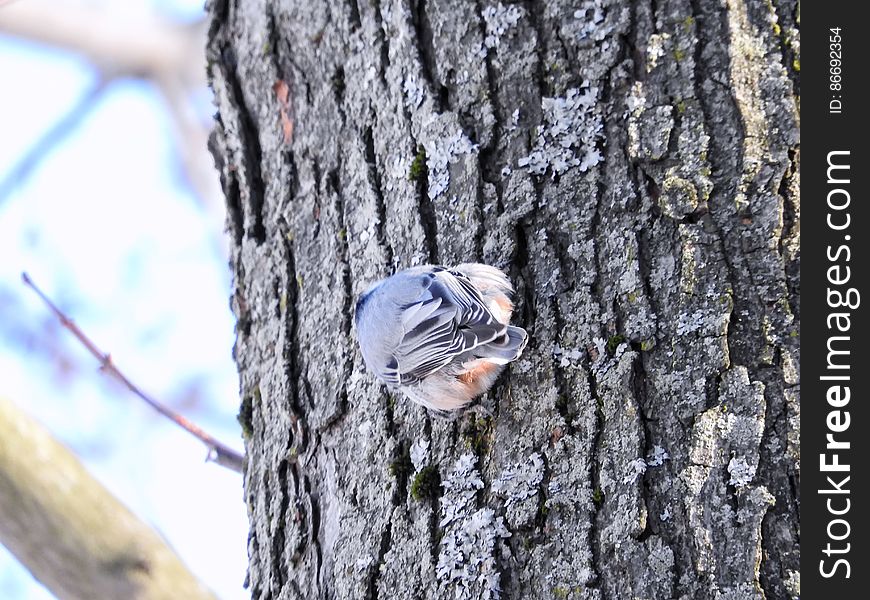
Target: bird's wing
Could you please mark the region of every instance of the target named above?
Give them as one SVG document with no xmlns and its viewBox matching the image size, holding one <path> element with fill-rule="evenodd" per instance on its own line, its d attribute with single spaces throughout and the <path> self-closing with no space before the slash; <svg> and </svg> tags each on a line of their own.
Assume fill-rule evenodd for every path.
<svg viewBox="0 0 870 600">
<path fill-rule="evenodd" d="M 489 310 L 480 293 L 463 273 L 435 267 L 429 274 L 428 283 L 417 300 L 403 307 L 402 315 L 403 337 L 394 354 L 395 361 L 388 365 L 389 375 L 398 383 L 406 384 L 416 382 L 447 365 L 453 358 L 478 346 L 489 342 L 505 334 L 506 326 L 498 321 Z"/>
</svg>

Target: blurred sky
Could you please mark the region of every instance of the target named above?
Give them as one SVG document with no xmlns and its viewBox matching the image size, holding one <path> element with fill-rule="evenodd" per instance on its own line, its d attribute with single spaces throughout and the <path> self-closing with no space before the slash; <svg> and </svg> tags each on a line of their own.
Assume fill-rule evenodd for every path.
<svg viewBox="0 0 870 600">
<path fill-rule="evenodd" d="M 230 276 L 220 236 L 184 181 L 172 141 L 171 122 L 161 98 L 144 82 L 124 80 L 112 84 L 76 128 L 42 157 L 34 171 L 0 199 L 0 394 L 29 411 L 80 456 L 91 472 L 136 513 L 159 530 L 195 574 L 225 600 L 249 597 L 242 585 L 245 575 L 247 526 L 240 475 L 204 461 L 205 449 L 199 442 L 153 412 L 116 383 L 99 374 L 96 362 L 58 325 L 33 293 L 21 284 L 20 273 L 25 270 L 140 387 L 184 413 L 225 442 L 241 450 L 240 430 L 236 421 L 238 380 L 231 356 L 234 321 L 228 307 Z M 0 36 L 0 182 L 14 163 L 95 84 L 97 74 L 85 61 L 55 50 Z M 11 600 L 52 598 L 0 545 L 0 598 Z M 125 2 L 133 11 L 156 9 L 184 21 L 201 15 L 201 2 L 150 2 Z"/>
</svg>

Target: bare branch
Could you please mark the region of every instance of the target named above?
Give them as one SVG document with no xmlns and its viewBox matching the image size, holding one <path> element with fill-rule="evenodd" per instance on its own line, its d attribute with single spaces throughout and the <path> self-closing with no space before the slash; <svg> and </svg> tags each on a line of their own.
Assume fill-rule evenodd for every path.
<svg viewBox="0 0 870 600">
<path fill-rule="evenodd" d="M 134 384 L 114 365 L 109 354 L 101 351 L 91 339 L 35 285 L 27 273 L 22 273 L 22 281 L 35 292 L 57 317 L 63 326 L 73 334 L 79 341 L 100 363 L 102 370 L 118 380 L 133 393 L 159 413 L 172 421 L 205 444 L 209 451 L 207 459 L 236 472 L 242 473 L 243 456 L 217 440 L 194 423 L 151 397 Z"/>
<path fill-rule="evenodd" d="M 205 89 L 204 45 L 207 24 L 204 19 L 185 24 L 178 24 L 146 13 L 133 16 L 110 3 L 81 2 L 73 0 L 59 4 L 49 0 L 28 0 L 24 2 L 7 2 L 0 0 L 0 34 L 6 34 L 62 49 L 81 56 L 90 62 L 106 81 L 100 82 L 101 91 L 112 78 L 132 77 L 153 83 L 164 98 L 172 121 L 176 144 L 187 182 L 206 210 L 213 231 L 222 232 L 224 218 L 222 193 L 207 148 L 210 119 L 199 119 L 190 96 Z M 91 107 L 88 95 L 36 144 L 0 184 L 0 201 L 27 175 L 64 135 L 68 134 Z M 225 245 L 218 239 L 221 255 L 226 255 Z"/>
<path fill-rule="evenodd" d="M 139 519 L 90 474 L 72 452 L 57 440 L 42 426 L 5 398 L 0 397 L 0 492 L 0 540 L 27 569 L 59 599 L 88 600 L 96 598 L 135 598 L 139 599 L 182 598 L 189 600 L 216 600 L 215 595 L 188 570 L 175 553 L 152 527 Z"/>
<path fill-rule="evenodd" d="M 28 0 L 24 2 L 10 2 L 0 8 L 0 33 L 23 38 L 68 50 L 83 56 L 99 68 L 106 69 L 124 76 L 149 78 L 157 74 L 176 73 L 197 87 L 206 84 L 201 60 L 191 60 L 191 57 L 201 57 L 204 37 L 202 22 L 180 26 L 146 14 L 131 15 L 112 7 L 112 3 L 97 4 L 80 2 L 56 2 L 49 0 Z"/>
<path fill-rule="evenodd" d="M 0 203 L 9 196 L 16 186 L 20 185 L 57 144 L 71 134 L 90 112 L 106 89 L 111 80 L 110 78 L 102 78 L 85 93 L 67 113 L 44 133 L 24 154 L 7 173 L 6 177 L 0 180 Z"/>
</svg>

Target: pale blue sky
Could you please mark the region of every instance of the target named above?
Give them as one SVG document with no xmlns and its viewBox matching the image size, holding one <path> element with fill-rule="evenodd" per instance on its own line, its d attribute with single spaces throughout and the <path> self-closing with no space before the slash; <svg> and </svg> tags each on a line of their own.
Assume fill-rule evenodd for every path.
<svg viewBox="0 0 870 600">
<path fill-rule="evenodd" d="M 249 597 L 242 587 L 245 572 L 247 527 L 240 475 L 204 462 L 205 450 L 197 441 L 154 414 L 124 390 L 100 374 L 94 361 L 62 330 L 54 325 L 44 307 L 19 281 L 23 269 L 76 320 L 134 381 L 153 395 L 188 411 L 191 417 L 230 445 L 242 448 L 236 417 L 238 381 L 231 355 L 234 321 L 228 307 L 230 276 L 227 263 L 214 243 L 216 232 L 183 182 L 172 143 L 171 125 L 161 100 L 148 85 L 134 80 L 114 83 L 78 127 L 41 159 L 35 171 L 0 201 L 0 393 L 32 413 L 81 456 L 90 470 L 141 517 L 155 526 L 201 579 L 225 600 Z M 0 181 L 16 159 L 94 84 L 95 74 L 85 62 L 56 51 L 0 37 Z M 0 546 L 0 598 L 12 600 L 51 598 Z M 199 3 L 163 2 L 173 14 L 189 18 L 201 11 Z"/>
</svg>

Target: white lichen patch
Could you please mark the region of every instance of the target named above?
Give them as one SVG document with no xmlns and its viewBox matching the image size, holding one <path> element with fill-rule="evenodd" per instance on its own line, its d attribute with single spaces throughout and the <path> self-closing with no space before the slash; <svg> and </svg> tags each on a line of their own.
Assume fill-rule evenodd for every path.
<svg viewBox="0 0 870 600">
<path fill-rule="evenodd" d="M 727 469 L 731 477 L 728 483 L 738 488 L 746 487 L 754 478 L 756 473 L 756 466 L 748 464 L 744 457 L 732 457 L 728 464 Z"/>
<path fill-rule="evenodd" d="M 514 27 L 522 16 L 523 12 L 519 6 L 512 4 L 508 6 L 499 3 L 493 6 L 488 6 L 483 9 L 481 14 L 485 23 L 486 35 L 484 42 L 487 48 L 495 48 L 499 46 L 501 38 L 510 28 Z"/>
<path fill-rule="evenodd" d="M 691 313 L 680 313 L 678 320 L 676 334 L 680 336 L 701 331 L 703 335 L 721 335 L 727 325 L 729 314 L 720 309 L 715 308 L 711 310 L 698 309 Z"/>
<path fill-rule="evenodd" d="M 607 342 L 601 337 L 595 337 L 593 340 L 593 344 L 595 348 L 597 358 L 596 359 L 596 364 L 602 363 L 606 358 L 606 352 Z"/>
<path fill-rule="evenodd" d="M 586 0 L 580 4 L 580 8 L 576 9 L 573 15 L 575 21 L 578 26 L 576 35 L 578 39 L 591 39 L 596 41 L 600 41 L 606 38 L 609 33 L 608 29 L 604 27 L 605 15 L 605 0 Z"/>
<path fill-rule="evenodd" d="M 621 358 L 629 348 L 629 344 L 623 341 L 619 343 L 613 351 L 612 357 L 608 352 L 608 342 L 600 337 L 593 338 L 594 351 L 593 349 L 594 360 L 591 367 L 597 378 L 601 376 L 612 368 L 618 365 Z"/>
<path fill-rule="evenodd" d="M 666 33 L 659 34 L 654 34 L 650 36 L 647 46 L 647 72 L 651 72 L 658 64 L 660 59 L 665 55 L 666 48 L 669 43 L 670 38 L 670 34 Z"/>
<path fill-rule="evenodd" d="M 371 437 L 372 433 L 373 425 L 370 420 L 366 420 L 361 422 L 357 428 L 357 430 L 361 436 L 365 439 Z"/>
<path fill-rule="evenodd" d="M 505 470 L 492 484 L 491 488 L 494 493 L 506 497 L 505 504 L 508 508 L 513 504 L 537 495 L 540 483 L 544 476 L 544 462 L 540 454 L 536 452 L 529 457 L 528 461 L 513 466 Z"/>
<path fill-rule="evenodd" d="M 411 109 L 415 109 L 421 105 L 425 97 L 425 90 L 416 75 L 410 75 L 405 78 L 403 85 L 404 96 L 406 105 Z"/>
<path fill-rule="evenodd" d="M 372 85 L 375 81 L 378 73 L 377 68 L 373 64 L 368 66 L 368 68 L 363 71 L 362 80 L 362 89 L 368 90 L 372 90 Z"/>
<path fill-rule="evenodd" d="M 596 146 L 602 137 L 603 125 L 600 110 L 597 104 L 599 90 L 596 86 L 581 90 L 570 88 L 564 98 L 542 98 L 543 123 L 539 128 L 532 152 L 527 156 L 519 159 L 518 166 L 529 169 L 532 174 L 543 175 L 549 170 L 554 177 L 565 172 L 570 168 L 577 167 L 584 172 L 601 162 L 603 157 Z"/>
<path fill-rule="evenodd" d="M 496 566 L 494 554 L 498 540 L 510 536 L 501 517 L 495 517 L 492 509 L 484 508 L 476 511 L 461 522 L 459 527 L 454 527 L 447 531 L 442 539 L 441 551 L 436 569 L 436 575 L 440 581 L 455 585 L 455 599 L 498 599 L 500 595 L 500 574 Z"/>
<path fill-rule="evenodd" d="M 448 137 L 430 139 L 423 142 L 426 153 L 426 162 L 428 170 L 428 198 L 433 200 L 444 193 L 448 188 L 450 179 L 449 170 L 449 165 L 457 162 L 460 155 L 469 154 L 477 152 L 478 146 L 470 141 L 460 129 Z"/>
<path fill-rule="evenodd" d="M 442 484 L 444 494 L 441 499 L 442 518 L 439 525 L 444 528 L 436 570 L 436 576 L 442 584 L 453 586 L 455 599 L 498 599 L 500 594 L 499 583 L 500 577 L 495 558 L 496 547 L 501 538 L 510 536 L 501 517 L 496 517 L 493 510 L 489 508 L 475 509 L 475 495 L 484 485 L 475 466 L 477 458 L 471 453 L 460 456 L 453 469 Z"/>
<path fill-rule="evenodd" d="M 513 364 L 513 370 L 515 371 L 524 374 L 531 372 L 533 369 L 533 365 L 532 361 L 526 359 L 522 359 Z"/>
<path fill-rule="evenodd" d="M 620 292 L 625 293 L 630 293 L 643 288 L 643 284 L 638 268 L 637 262 L 633 261 L 630 265 L 626 265 L 621 276 L 619 278 L 618 284 Z"/>
<path fill-rule="evenodd" d="M 475 495 L 484 485 L 475 466 L 477 458 L 474 454 L 466 453 L 461 456 L 454 465 L 454 469 L 442 483 L 445 492 L 442 498 L 442 518 L 439 524 L 442 528 L 467 513 L 474 504 Z"/>
<path fill-rule="evenodd" d="M 359 371 L 353 371 L 348 379 L 345 387 L 346 391 L 349 395 L 356 390 L 357 386 L 362 382 L 366 382 L 366 378 L 363 372 Z"/>
<path fill-rule="evenodd" d="M 664 461 L 669 459 L 670 457 L 667 451 L 663 447 L 656 445 L 646 460 L 648 467 L 657 467 L 663 465 Z"/>
<path fill-rule="evenodd" d="M 410 449 L 410 458 L 414 468 L 414 472 L 416 473 L 429 464 L 430 458 L 429 441 L 421 439 L 414 442 Z"/>
<path fill-rule="evenodd" d="M 646 97 L 643 84 L 641 81 L 636 81 L 632 86 L 631 90 L 626 99 L 626 112 L 625 117 L 632 116 L 640 116 L 644 109 L 646 104 Z"/>
<path fill-rule="evenodd" d="M 384 186 L 387 191 L 392 191 L 396 189 L 401 189 L 399 186 L 408 181 L 408 174 L 414 158 L 400 155 L 395 155 L 389 162 L 387 168 Z"/>
<path fill-rule="evenodd" d="M 578 348 L 563 348 L 558 345 L 554 345 L 552 350 L 554 358 L 558 363 L 561 368 L 575 367 L 579 365 L 584 355 L 583 351 Z"/>
<path fill-rule="evenodd" d="M 567 252 L 570 257 L 576 261 L 580 262 L 592 260 L 594 258 L 595 248 L 595 244 L 594 239 L 589 239 L 583 242 L 572 242 L 567 248 Z"/>
<path fill-rule="evenodd" d="M 629 463 L 626 468 L 627 473 L 624 477 L 622 481 L 623 484 L 627 484 L 631 483 L 646 472 L 647 468 L 647 461 L 643 458 L 637 458 Z"/>
<path fill-rule="evenodd" d="M 788 570 L 788 576 L 783 583 L 787 592 L 793 598 L 800 598 L 800 571 Z"/>
<path fill-rule="evenodd" d="M 668 255 L 654 260 L 654 266 L 650 272 L 650 284 L 656 289 L 660 289 L 664 287 L 668 281 L 675 277 L 677 263 L 673 255 Z"/>
<path fill-rule="evenodd" d="M 380 219 L 376 217 L 371 220 L 368 226 L 357 234 L 359 240 L 362 244 L 366 244 L 370 240 L 376 238 L 378 227 L 380 223 Z M 352 236 L 349 232 L 348 239 L 352 239 Z"/>
</svg>

